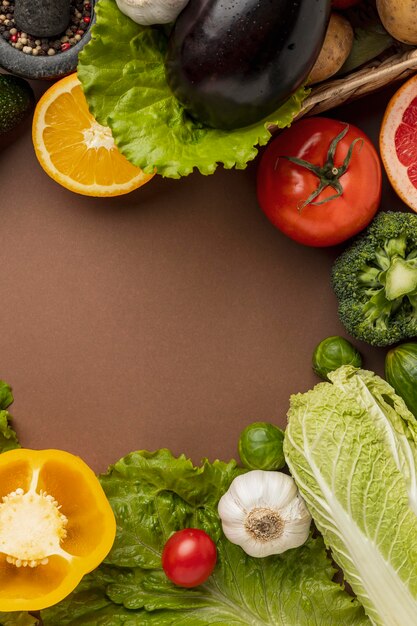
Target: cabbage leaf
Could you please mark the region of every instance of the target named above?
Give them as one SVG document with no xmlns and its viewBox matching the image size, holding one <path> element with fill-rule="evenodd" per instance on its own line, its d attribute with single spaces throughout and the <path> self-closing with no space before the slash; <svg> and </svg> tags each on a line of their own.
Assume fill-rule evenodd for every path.
<svg viewBox="0 0 417 626">
<path fill-rule="evenodd" d="M 372 373 L 345 366 L 331 375 L 334 384 L 322 383 L 307 393 L 294 395 L 291 399 L 284 448 L 290 470 L 326 543 L 374 624 L 384 626 L 415 626 L 417 622 L 417 517 L 415 513 L 416 453 L 416 433 L 415 420 L 403 402 L 386 382 Z"/>
<path fill-rule="evenodd" d="M 92 29 L 92 38 L 79 55 L 78 74 L 91 111 L 98 122 L 111 128 L 115 143 L 128 160 L 150 174 L 156 169 L 161 176 L 176 178 L 190 174 L 195 167 L 204 175 L 212 174 L 220 163 L 226 168 L 244 169 L 249 161 L 257 155 L 256 145 L 265 145 L 271 137 L 270 126 L 282 128 L 288 126 L 301 109 L 301 104 L 308 92 L 302 87 L 286 101 L 280 109 L 263 121 L 245 128 L 231 131 L 225 131 L 209 128 L 193 120 L 170 91 L 165 76 L 164 59 L 167 43 L 167 37 L 162 29 L 140 26 L 120 12 L 114 0 L 99 0 L 96 6 L 96 23 Z"/>
</svg>

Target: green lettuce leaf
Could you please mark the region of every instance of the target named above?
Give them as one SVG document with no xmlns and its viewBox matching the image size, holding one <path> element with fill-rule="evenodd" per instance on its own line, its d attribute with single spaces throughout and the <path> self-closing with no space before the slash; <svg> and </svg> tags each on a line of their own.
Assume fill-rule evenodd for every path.
<svg viewBox="0 0 417 626">
<path fill-rule="evenodd" d="M 217 502 L 235 476 L 243 472 L 235 463 L 205 462 L 197 468 L 183 456 L 175 459 L 167 449 L 155 453 L 135 452 L 117 463 L 100 479 L 117 518 L 117 534 L 115 544 L 105 563 L 84 579 L 74 593 L 56 606 L 41 612 L 45 626 L 147 626 L 204 626 L 212 624 L 218 626 L 337 626 L 364 625 L 369 623 L 357 601 L 347 594 L 333 579 L 335 571 L 328 558 L 321 537 L 312 538 L 302 547 L 274 557 L 258 559 L 247 556 L 241 548 L 230 543 L 223 536 L 217 512 Z M 214 574 L 202 585 L 192 590 L 175 587 L 165 576 L 161 568 L 161 554 L 164 543 L 173 531 L 189 526 L 203 528 L 217 543 L 218 559 Z"/>
<path fill-rule="evenodd" d="M 0 381 L 0 453 L 20 447 L 16 433 L 9 425 L 10 415 L 6 409 L 8 408 L 13 401 L 13 397 L 11 388 L 5 381 Z M 30 615 L 26 612 L 0 612 L 0 626 L 34 626 L 38 623 L 38 619 Z"/>
<path fill-rule="evenodd" d="M 11 387 L 4 381 L 0 380 L 0 410 L 4 410 L 8 408 L 13 402 L 13 396 Z"/>
<path fill-rule="evenodd" d="M 20 447 L 17 436 L 14 430 L 10 427 L 9 423 L 12 419 L 10 413 L 6 410 L 13 401 L 13 396 L 11 387 L 5 381 L 0 381 L 0 453 Z"/>
<path fill-rule="evenodd" d="M 257 154 L 256 145 L 265 145 L 272 135 L 268 127 L 275 126 L 281 128 L 288 126 L 300 110 L 301 104 L 308 92 L 303 88 L 299 89 L 277 112 L 261 122 L 245 128 L 232 131 L 222 131 L 206 127 L 191 119 L 169 89 L 165 76 L 164 61 L 167 39 L 163 31 L 156 28 L 139 26 L 120 12 L 114 0 L 100 0 L 96 6 L 96 23 L 92 30 L 92 39 L 79 55 L 78 74 L 92 114 L 102 124 L 111 128 L 115 142 L 122 153 L 134 164 L 150 174 L 156 168 L 159 175 L 176 178 L 190 174 L 195 167 L 203 174 L 212 174 L 220 163 L 226 168 L 243 169 Z"/>
<path fill-rule="evenodd" d="M 91 596 L 84 591 L 77 591 L 66 601 L 42 613 L 45 626 L 60 625 L 64 626 L 128 624 L 134 626 L 153 624 L 175 626 L 203 626 L 214 624 L 221 626 L 253 626 L 364 625 L 368 623 L 360 606 L 332 581 L 334 571 L 326 556 L 322 539 L 311 539 L 303 549 L 291 551 L 285 556 L 258 560 L 248 557 L 237 547 L 222 539 L 218 545 L 220 563 L 210 581 L 196 589 L 183 589 L 172 586 L 160 570 L 147 574 L 137 569 L 129 571 L 115 568 L 111 574 L 112 582 L 101 587 L 94 578 L 94 574 L 90 576 Z"/>
<path fill-rule="evenodd" d="M 10 427 L 9 422 L 11 418 L 10 414 L 4 410 L 0 410 L 0 453 L 20 447 L 15 431 Z"/>
<path fill-rule="evenodd" d="M 292 396 L 284 446 L 287 462 L 314 519 L 332 553 L 374 624 L 385 626 L 389 625 L 414 626 L 417 622 L 417 517 L 410 505 L 410 486 L 416 480 L 415 467 L 415 429 L 410 420 L 410 413 L 386 382 L 371 373 L 349 367 L 343 367 L 331 375 L 335 384 L 321 383 L 310 392 Z"/>
<path fill-rule="evenodd" d="M 216 505 L 221 496 L 228 488 L 234 477 L 242 472 L 233 461 L 227 465 L 216 460 L 212 465 L 206 461 L 200 468 L 194 468 L 192 462 L 182 455 L 176 460 L 167 449 L 153 453 L 145 452 L 134 452 L 115 464 L 107 475 L 102 477 L 101 482 L 119 523 L 114 546 L 105 563 L 125 567 L 140 567 L 145 569 L 160 568 L 160 562 L 162 549 L 169 536 L 176 530 L 187 527 L 208 528 L 209 535 L 216 541 L 220 534 Z"/>
<path fill-rule="evenodd" d="M 0 613 L 0 626 L 35 626 L 39 624 L 39 620 L 35 617 L 25 612 L 9 612 L 5 613 Z"/>
<path fill-rule="evenodd" d="M 377 57 L 394 45 L 395 41 L 384 28 L 379 17 L 377 9 L 374 0 L 365 0 L 347 10 L 345 14 L 354 29 L 354 37 L 352 49 L 347 59 L 338 74 L 347 74 L 358 68 L 368 62 Z"/>
</svg>

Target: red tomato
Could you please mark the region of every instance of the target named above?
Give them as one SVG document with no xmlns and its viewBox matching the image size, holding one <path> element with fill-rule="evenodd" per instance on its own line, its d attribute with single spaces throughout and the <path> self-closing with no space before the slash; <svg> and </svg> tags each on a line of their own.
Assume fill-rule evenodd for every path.
<svg viewBox="0 0 417 626">
<path fill-rule="evenodd" d="M 297 122 L 277 136 L 266 148 L 259 165 L 257 183 L 258 200 L 262 209 L 273 224 L 288 236 L 301 244 L 318 247 L 335 245 L 346 240 L 365 228 L 371 220 L 379 206 L 381 194 L 381 165 L 376 151 L 368 137 L 359 128 L 327 118 L 311 117 Z M 307 168 L 292 162 L 284 157 L 295 157 L 320 168 L 326 167 L 326 174 L 335 184 L 340 183 L 342 192 L 340 196 L 332 199 L 338 191 L 329 185 L 307 204 L 307 200 L 318 190 L 320 178 Z M 328 153 L 331 142 L 343 132 L 347 133 L 336 144 L 333 164 Z M 352 156 L 345 172 L 336 171 L 343 165 L 352 145 Z"/>
<path fill-rule="evenodd" d="M 215 566 L 217 558 L 216 547 L 213 541 L 204 531 L 198 529 L 188 528 L 175 533 L 169 538 L 164 547 L 162 555 L 162 566 L 166 575 L 174 584 L 184 587 L 193 587 L 202 584 L 211 574 Z"/>
</svg>

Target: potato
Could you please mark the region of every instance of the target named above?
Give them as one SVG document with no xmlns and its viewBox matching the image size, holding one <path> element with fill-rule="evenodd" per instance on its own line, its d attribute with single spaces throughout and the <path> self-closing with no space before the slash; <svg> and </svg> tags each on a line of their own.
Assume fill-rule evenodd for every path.
<svg viewBox="0 0 417 626">
<path fill-rule="evenodd" d="M 407 44 L 417 45 L 417 0 L 377 0 L 377 9 L 382 23 L 386 30 L 396 39 Z"/>
<path fill-rule="evenodd" d="M 349 55 L 352 48 L 354 35 L 352 27 L 347 19 L 336 13 L 332 13 L 329 23 L 324 42 L 320 53 L 308 79 L 308 84 L 318 83 L 325 80 L 335 74 L 342 66 Z"/>
</svg>

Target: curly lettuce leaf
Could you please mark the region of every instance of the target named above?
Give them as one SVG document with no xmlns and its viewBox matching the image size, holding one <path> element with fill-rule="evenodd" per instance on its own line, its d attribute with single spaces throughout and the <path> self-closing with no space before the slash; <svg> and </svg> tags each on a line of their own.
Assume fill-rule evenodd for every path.
<svg viewBox="0 0 417 626">
<path fill-rule="evenodd" d="M 120 568 L 107 570 L 108 580 L 98 579 L 99 570 L 85 578 L 82 587 L 57 606 L 42 612 L 44 626 L 85 626 L 89 625 L 114 626 L 121 624 L 132 626 L 148 625 L 171 626 L 249 626 L 308 626 L 364 626 L 369 624 L 359 604 L 331 580 L 334 570 L 326 556 L 322 539 L 310 539 L 303 549 L 291 551 L 281 556 L 258 560 L 246 556 L 241 549 L 221 539 L 218 545 L 219 563 L 214 574 L 207 583 L 195 589 L 184 589 L 172 586 L 161 571 L 146 572 L 136 569 L 125 570 Z"/>
<path fill-rule="evenodd" d="M 223 536 L 217 512 L 217 502 L 235 476 L 243 472 L 235 463 L 207 462 L 197 468 L 183 456 L 175 459 L 166 449 L 154 453 L 140 452 L 132 453 L 114 465 L 101 481 L 117 518 L 117 535 L 114 547 L 103 565 L 86 577 L 74 593 L 61 603 L 42 612 L 44 626 L 193 626 L 301 626 L 364 626 L 369 623 L 358 603 L 333 581 L 334 569 L 328 558 L 321 537 L 312 538 L 302 547 L 274 557 L 257 559 L 247 556 L 241 548 L 230 543 Z M 172 532 L 190 526 L 205 529 L 217 543 L 218 559 L 214 574 L 202 585 L 193 589 L 177 588 L 166 578 L 161 568 L 161 553 L 165 542 Z"/>
<path fill-rule="evenodd" d="M 4 381 L 0 380 L 0 410 L 4 410 L 8 408 L 13 402 L 13 396 L 11 387 Z"/>
<path fill-rule="evenodd" d="M 16 432 L 9 426 L 10 415 L 6 409 L 8 408 L 13 401 L 13 397 L 11 388 L 5 381 L 0 381 L 0 453 L 5 452 L 20 447 Z M 34 626 L 39 623 L 37 619 L 26 612 L 0 612 L 0 626 Z"/>
<path fill-rule="evenodd" d="M 375 625 L 398 624 L 402 626 L 414 626 L 417 622 L 417 516 L 412 507 L 416 480 L 416 434 L 415 421 L 403 402 L 395 396 L 394 390 L 383 380 L 372 373 L 345 366 L 330 375 L 334 384 L 322 383 L 307 393 L 291 397 L 289 417 L 284 446 L 285 455 L 292 474 L 327 545 Z"/>
<path fill-rule="evenodd" d="M 186 527 L 208 528 L 215 541 L 220 536 L 216 506 L 221 496 L 228 488 L 234 477 L 241 473 L 234 462 L 227 464 L 216 461 L 212 464 L 206 461 L 198 469 L 183 455 L 175 459 L 168 450 L 163 449 L 155 453 L 143 452 L 135 452 L 122 459 L 111 468 L 109 474 L 101 478 L 102 485 L 119 521 L 114 546 L 106 560 L 107 563 L 121 567 L 140 567 L 144 569 L 160 568 L 160 559 L 163 546 L 173 531 Z M 140 541 L 135 540 L 140 535 Z"/>
<path fill-rule="evenodd" d="M 39 620 L 35 617 L 26 612 L 9 612 L 5 613 L 0 613 L 0 626 L 35 626 L 39 624 Z"/>
<path fill-rule="evenodd" d="M 96 6 L 96 23 L 92 30 L 92 39 L 79 55 L 78 74 L 92 114 L 102 124 L 111 128 L 115 142 L 122 153 L 135 165 L 150 173 L 156 168 L 159 174 L 166 177 L 178 178 L 190 174 L 195 167 L 204 175 L 212 174 L 220 163 L 226 168 L 244 169 L 249 161 L 255 158 L 257 151 L 256 145 L 265 145 L 271 137 L 270 126 L 282 128 L 288 126 L 300 110 L 301 104 L 308 92 L 303 88 L 299 89 L 277 112 L 261 122 L 245 128 L 232 131 L 221 131 L 204 126 L 191 119 L 169 89 L 165 76 L 164 61 L 167 39 L 163 31 L 156 28 L 139 26 L 120 12 L 114 0 L 99 0 Z"/>
<path fill-rule="evenodd" d="M 4 410 L 0 410 L 0 453 L 20 447 L 17 436 L 16 432 L 10 427 L 9 422 L 11 418 L 10 414 Z"/>
<path fill-rule="evenodd" d="M 14 430 L 10 427 L 9 423 L 12 418 L 10 414 L 6 409 L 13 403 L 13 396 L 11 387 L 4 381 L 0 380 L 0 453 L 20 447 L 17 436 Z"/>
</svg>

